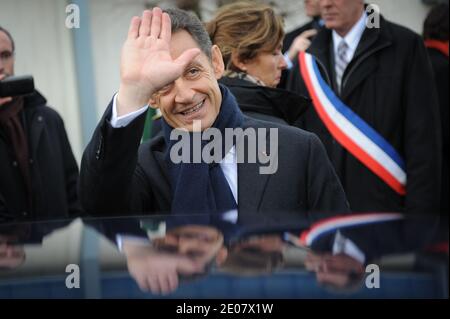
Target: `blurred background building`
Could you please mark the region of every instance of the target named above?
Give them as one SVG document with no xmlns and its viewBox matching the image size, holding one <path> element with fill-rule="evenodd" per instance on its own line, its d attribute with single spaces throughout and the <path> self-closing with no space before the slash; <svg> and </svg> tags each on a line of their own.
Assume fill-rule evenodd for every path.
<svg viewBox="0 0 450 319">
<path fill-rule="evenodd" d="M 48 100 L 49 105 L 53 106 L 62 116 L 77 160 L 80 161 L 83 149 L 88 142 L 98 120 L 119 86 L 119 63 L 121 46 L 126 36 L 130 19 L 134 15 L 139 15 L 143 10 L 157 5 L 164 8 L 176 6 L 195 11 L 205 22 L 211 18 L 218 6 L 234 1 L 225 0 L 41 0 L 0 0 L 0 25 L 9 30 L 14 38 L 16 46 L 16 75 L 32 74 L 35 79 L 35 85 Z M 422 25 L 431 5 L 449 0 L 373 0 L 369 2 L 379 6 L 382 14 L 391 21 L 404 25 L 418 33 L 422 33 Z M 285 18 L 286 32 L 291 30 L 307 21 L 303 8 L 303 0 L 272 0 L 267 2 L 273 4 Z M 67 17 L 77 13 L 70 10 L 69 4 L 75 4 L 79 8 L 80 20 L 79 28 L 66 28 Z"/>
</svg>

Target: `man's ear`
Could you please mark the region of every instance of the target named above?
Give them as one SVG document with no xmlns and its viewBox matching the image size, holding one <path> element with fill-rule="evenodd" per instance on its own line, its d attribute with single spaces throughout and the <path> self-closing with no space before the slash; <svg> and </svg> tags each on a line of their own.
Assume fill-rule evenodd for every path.
<svg viewBox="0 0 450 319">
<path fill-rule="evenodd" d="M 221 266 L 226 260 L 228 256 L 228 249 L 225 247 L 221 247 L 215 258 L 216 264 L 219 266 Z"/>
<path fill-rule="evenodd" d="M 150 108 L 157 109 L 159 109 L 159 105 L 158 101 L 159 99 L 154 95 L 153 95 L 148 102 Z"/>
<path fill-rule="evenodd" d="M 216 79 L 220 79 L 222 76 L 224 72 L 224 63 L 221 51 L 217 45 L 213 45 L 211 50 L 212 56 L 212 64 Z"/>
</svg>

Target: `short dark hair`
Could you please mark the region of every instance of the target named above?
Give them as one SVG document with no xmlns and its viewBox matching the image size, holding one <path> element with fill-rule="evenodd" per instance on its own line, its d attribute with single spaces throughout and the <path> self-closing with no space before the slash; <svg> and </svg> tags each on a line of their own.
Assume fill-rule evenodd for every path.
<svg viewBox="0 0 450 319">
<path fill-rule="evenodd" d="M 12 50 L 13 54 L 15 50 L 15 44 L 13 39 L 11 35 L 8 30 L 4 29 L 1 25 L 0 27 L 0 32 L 4 32 L 10 40 L 12 45 Z"/>
<path fill-rule="evenodd" d="M 424 23 L 424 27 L 423 34 L 424 39 L 431 39 L 445 41 L 449 41 L 449 8 L 448 4 L 442 3 L 433 7 L 427 17 Z"/>
<path fill-rule="evenodd" d="M 183 10 L 174 8 L 175 9 L 167 9 L 163 11 L 170 15 L 171 23 L 172 33 L 182 30 L 187 31 L 193 38 L 198 45 L 200 49 L 204 52 L 206 56 L 210 59 L 212 58 L 212 44 L 208 34 L 199 18 L 193 14 Z"/>
</svg>

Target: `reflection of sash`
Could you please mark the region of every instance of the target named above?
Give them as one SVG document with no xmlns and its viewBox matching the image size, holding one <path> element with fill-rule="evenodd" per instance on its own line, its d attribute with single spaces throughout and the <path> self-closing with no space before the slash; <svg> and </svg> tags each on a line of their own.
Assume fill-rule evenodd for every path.
<svg viewBox="0 0 450 319">
<path fill-rule="evenodd" d="M 370 213 L 368 214 L 363 214 L 353 215 L 338 217 L 334 217 L 323 220 L 313 225 L 308 231 L 304 231 L 300 236 L 300 243 L 305 246 L 311 246 L 313 242 L 324 235 L 335 232 L 341 229 L 354 227 L 402 219 L 404 215 L 397 213 L 382 214 L 378 213 Z"/>
<path fill-rule="evenodd" d="M 340 100 L 322 78 L 313 56 L 302 51 L 299 55 L 300 68 L 301 74 L 304 80 L 316 111 L 324 124 L 335 139 L 348 151 L 400 195 L 406 195 L 406 182 L 407 178 L 406 174 L 404 161 L 392 145 Z"/>
</svg>

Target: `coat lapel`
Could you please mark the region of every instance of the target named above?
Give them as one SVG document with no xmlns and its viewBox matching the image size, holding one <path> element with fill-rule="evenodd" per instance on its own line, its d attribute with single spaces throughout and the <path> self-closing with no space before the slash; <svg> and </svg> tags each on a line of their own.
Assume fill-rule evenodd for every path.
<svg viewBox="0 0 450 319">
<path fill-rule="evenodd" d="M 172 194 L 168 172 L 168 169 L 165 160 L 165 155 L 163 147 L 164 142 L 162 137 L 160 142 L 152 146 L 151 154 L 153 154 L 154 159 L 159 169 L 151 170 L 155 175 L 153 179 L 158 181 L 158 188 L 161 195 L 165 198 L 159 199 L 160 203 L 164 202 L 170 207 L 172 199 L 171 193 Z"/>
<path fill-rule="evenodd" d="M 239 212 L 255 212 L 259 210 L 265 191 L 267 183 L 270 178 L 271 174 L 260 174 L 260 167 L 266 166 L 268 164 L 263 164 L 258 161 L 258 157 L 260 154 L 256 157 L 256 163 L 249 163 L 246 153 L 245 155 L 243 163 L 238 163 L 238 202 Z M 255 123 L 248 123 L 253 121 L 247 119 L 244 129 L 250 126 L 251 127 L 257 130 L 260 126 Z M 267 143 L 266 148 L 267 152 L 270 152 L 269 147 L 269 130 L 266 128 L 266 139 Z M 245 137 L 246 146 L 248 141 L 247 137 Z M 247 146 L 243 149 L 247 152 Z M 237 158 L 239 159 L 239 154 L 237 154 Z"/>
<path fill-rule="evenodd" d="M 323 28 L 319 33 L 314 39 L 312 44 L 307 52 L 314 56 L 318 62 L 321 70 L 324 74 L 324 78 L 330 86 L 334 87 L 334 72 L 332 67 L 334 64 L 332 57 L 333 57 L 332 42 L 332 34 L 330 30 Z"/>
<path fill-rule="evenodd" d="M 344 85 L 341 98 L 344 100 L 353 93 L 356 88 L 369 76 L 378 68 L 378 62 L 374 54 L 379 51 L 391 45 L 391 40 L 382 34 L 380 28 L 371 28 L 373 29 L 366 28 L 352 60 L 348 66 L 344 74 L 343 83 Z"/>
</svg>

